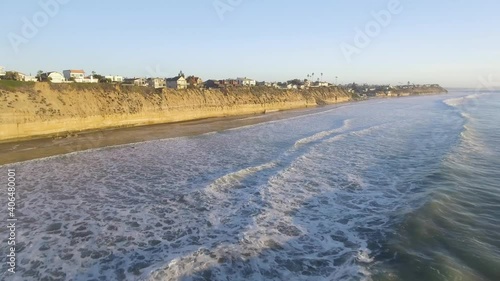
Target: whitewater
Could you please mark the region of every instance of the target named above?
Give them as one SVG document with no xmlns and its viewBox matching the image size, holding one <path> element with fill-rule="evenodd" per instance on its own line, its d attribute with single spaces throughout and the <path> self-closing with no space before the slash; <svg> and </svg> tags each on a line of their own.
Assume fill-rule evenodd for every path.
<svg viewBox="0 0 500 281">
<path fill-rule="evenodd" d="M 17 274 L 9 275 L 6 264 L 2 264 L 1 280 L 325 280 L 421 280 L 422 275 L 431 280 L 500 280 L 500 248 L 498 236 L 500 222 L 498 172 L 499 168 L 500 94 L 457 91 L 446 95 L 375 100 L 350 104 L 296 117 L 202 135 L 154 141 L 86 151 L 2 166 L 0 172 L 16 169 L 18 190 Z M 457 240 L 472 250 L 454 251 Z M 5 238 L 8 230 L 1 228 L 0 235 Z"/>
</svg>

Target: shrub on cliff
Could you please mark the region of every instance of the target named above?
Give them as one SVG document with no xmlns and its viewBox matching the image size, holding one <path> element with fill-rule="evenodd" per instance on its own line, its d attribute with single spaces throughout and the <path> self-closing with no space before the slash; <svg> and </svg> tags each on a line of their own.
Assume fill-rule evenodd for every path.
<svg viewBox="0 0 500 281">
<path fill-rule="evenodd" d="M 3 90 L 11 92 L 25 90 L 33 90 L 34 88 L 35 82 L 29 82 L 10 80 L 0 80 L 0 90 Z"/>
</svg>

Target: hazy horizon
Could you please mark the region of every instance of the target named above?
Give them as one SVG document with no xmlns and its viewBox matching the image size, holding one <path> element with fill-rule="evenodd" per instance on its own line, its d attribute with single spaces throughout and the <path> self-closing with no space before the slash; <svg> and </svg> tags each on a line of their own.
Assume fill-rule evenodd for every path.
<svg viewBox="0 0 500 281">
<path fill-rule="evenodd" d="M 105 75 L 174 77 L 180 70 L 206 79 L 248 76 L 256 80 L 281 81 L 296 78 L 305 79 L 308 74 L 315 73 L 315 80 L 324 73 L 323 81 L 343 83 L 364 83 L 405 84 L 409 81 L 416 84 L 435 83 L 454 88 L 474 88 L 487 83 L 489 88 L 500 88 L 500 74 L 495 67 L 500 63 L 498 28 L 500 21 L 496 14 L 500 3 L 490 0 L 471 2 L 447 0 L 438 3 L 429 1 L 385 0 L 355 2 L 339 1 L 312 1 L 305 4 L 287 1 L 234 1 L 220 0 L 147 3 L 134 1 L 80 2 L 70 0 L 4 1 L 0 3 L 0 9 L 9 12 L 0 19 L 4 30 L 0 46 L 0 67 L 35 74 L 38 70 L 59 71 L 66 69 L 83 69 L 89 74 L 93 71 Z"/>
</svg>

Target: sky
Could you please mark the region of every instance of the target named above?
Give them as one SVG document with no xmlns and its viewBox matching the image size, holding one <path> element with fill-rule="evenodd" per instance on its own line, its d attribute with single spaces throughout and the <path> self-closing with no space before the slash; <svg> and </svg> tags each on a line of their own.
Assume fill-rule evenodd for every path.
<svg viewBox="0 0 500 281">
<path fill-rule="evenodd" d="M 328 82 L 348 83 L 405 84 L 409 81 L 416 84 L 437 83 L 447 87 L 475 87 L 487 77 L 500 77 L 500 1 L 496 0 L 418 0 L 311 0 L 305 1 L 283 0 L 243 0 L 123 1 L 29 0 L 1 0 L 0 7 L 0 66 L 33 75 L 39 70 L 61 72 L 66 69 L 84 69 L 88 75 L 93 71 L 103 75 L 172 77 L 182 70 L 185 74 L 198 76 L 205 80 L 242 77 L 247 77 L 262 81 L 284 81 L 296 78 L 305 79 L 309 73 Z"/>
</svg>

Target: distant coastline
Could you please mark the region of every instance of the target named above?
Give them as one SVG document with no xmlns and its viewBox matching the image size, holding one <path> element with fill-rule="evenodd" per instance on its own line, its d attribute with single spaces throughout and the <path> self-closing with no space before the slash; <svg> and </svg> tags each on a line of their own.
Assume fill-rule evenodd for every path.
<svg viewBox="0 0 500 281">
<path fill-rule="evenodd" d="M 13 87 L 0 87 L 0 142 L 9 142 L 35 138 L 52 137 L 61 137 L 85 131 L 177 122 L 219 117 L 266 113 L 292 109 L 303 108 L 353 101 L 361 98 L 359 95 L 341 87 L 323 87 L 304 89 L 277 89 L 270 87 L 241 87 L 214 89 L 185 89 L 181 90 L 165 89 L 155 89 L 139 87 L 124 87 L 108 84 L 76 84 L 26 83 Z M 447 91 L 443 88 L 435 86 L 422 88 L 415 87 L 406 89 L 392 90 L 389 94 L 381 92 L 375 96 L 387 96 L 391 97 L 442 93 Z"/>
<path fill-rule="evenodd" d="M 123 87 L 118 85 L 104 84 L 63 84 L 35 83 L 27 86 L 8 90 L 4 89 L 0 90 L 0 141 L 13 141 L 38 137 L 60 137 L 84 131 L 187 121 L 218 117 L 264 113 L 269 110 L 283 110 L 343 102 L 352 100 L 352 95 L 341 89 L 335 88 L 320 88 L 303 91 L 283 90 L 264 87 L 242 87 L 229 89 L 158 89 L 143 87 Z"/>
</svg>

